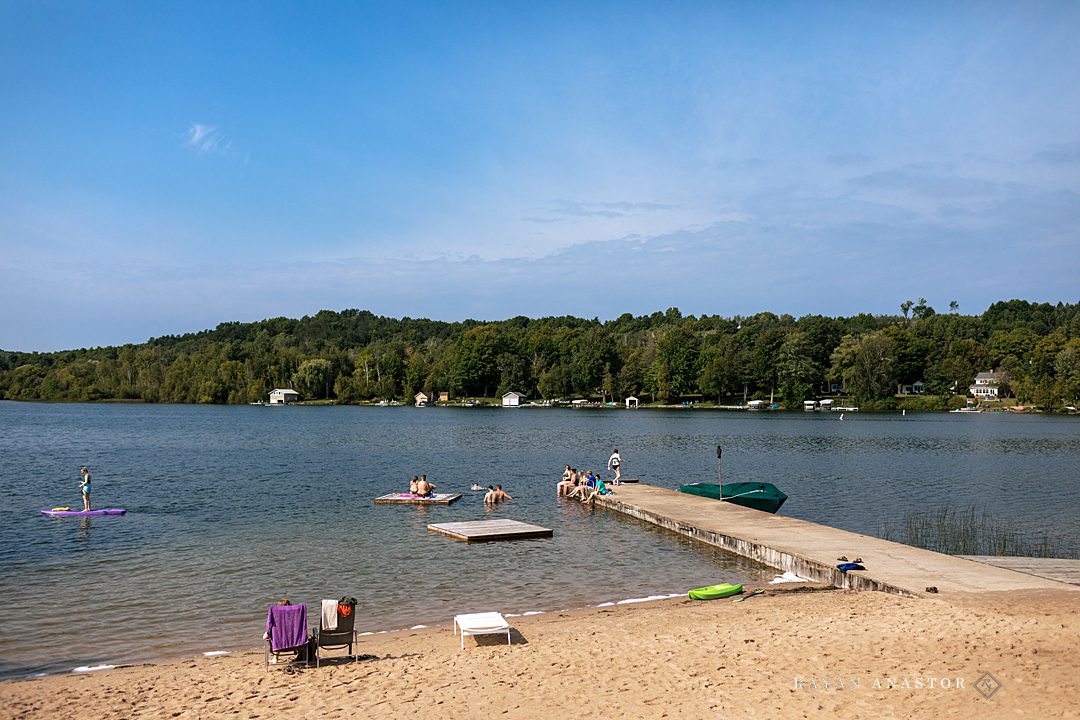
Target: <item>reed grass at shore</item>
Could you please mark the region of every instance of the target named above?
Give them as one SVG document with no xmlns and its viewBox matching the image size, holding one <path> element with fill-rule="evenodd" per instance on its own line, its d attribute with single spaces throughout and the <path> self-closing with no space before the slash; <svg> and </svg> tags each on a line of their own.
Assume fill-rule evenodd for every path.
<svg viewBox="0 0 1080 720">
<path fill-rule="evenodd" d="M 913 511 L 899 524 L 883 526 L 881 536 L 885 539 L 953 555 L 979 555 L 1057 558 L 1076 558 L 1080 556 L 1060 535 L 1048 530 L 1021 528 L 1006 520 L 974 505 L 962 509 L 944 505 L 930 509 Z"/>
</svg>

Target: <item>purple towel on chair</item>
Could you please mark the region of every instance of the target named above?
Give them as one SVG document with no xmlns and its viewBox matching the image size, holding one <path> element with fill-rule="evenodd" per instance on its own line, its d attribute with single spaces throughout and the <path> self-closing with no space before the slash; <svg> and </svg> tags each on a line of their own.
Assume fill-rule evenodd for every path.
<svg viewBox="0 0 1080 720">
<path fill-rule="evenodd" d="M 306 604 L 302 603 L 295 605 L 278 606 L 280 605 L 269 606 L 266 628 L 266 632 L 270 638 L 271 648 L 273 652 L 295 648 L 304 645 L 307 640 L 306 615 Z"/>
</svg>

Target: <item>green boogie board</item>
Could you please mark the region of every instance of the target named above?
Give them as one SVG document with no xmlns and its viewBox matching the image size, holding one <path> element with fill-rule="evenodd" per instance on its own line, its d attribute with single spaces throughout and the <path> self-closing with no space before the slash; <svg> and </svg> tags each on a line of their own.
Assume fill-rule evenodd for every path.
<svg viewBox="0 0 1080 720">
<path fill-rule="evenodd" d="M 699 600 L 707 600 L 723 598 L 738 594 L 743 591 L 743 586 L 739 584 L 722 583 L 722 584 L 693 589 L 688 592 L 688 596 L 692 599 Z"/>
</svg>

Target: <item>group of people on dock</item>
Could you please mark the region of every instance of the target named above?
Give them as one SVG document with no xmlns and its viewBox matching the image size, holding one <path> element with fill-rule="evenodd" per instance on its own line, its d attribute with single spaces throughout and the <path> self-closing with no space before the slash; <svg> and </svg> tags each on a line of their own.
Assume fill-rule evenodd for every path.
<svg viewBox="0 0 1080 720">
<path fill-rule="evenodd" d="M 561 479 L 557 486 L 557 495 L 561 497 L 578 498 L 585 504 L 592 504 L 597 496 L 614 494 L 614 490 L 606 483 L 598 473 L 594 474 L 592 470 L 579 470 L 567 464 Z M 617 486 L 622 484 L 622 472 L 623 461 L 618 449 L 615 448 L 608 460 L 607 468 L 615 473 L 611 485 Z"/>
<path fill-rule="evenodd" d="M 435 493 L 436 485 L 427 480 L 426 474 L 419 476 L 414 476 L 410 483 L 410 494 L 421 497 L 432 497 Z"/>
<path fill-rule="evenodd" d="M 557 495 L 561 497 L 578 498 L 584 504 L 592 504 L 597 496 L 614 494 L 614 490 L 608 486 L 600 476 L 595 474 L 591 470 L 579 472 L 577 468 L 566 465 L 561 481 L 557 484 Z"/>
</svg>

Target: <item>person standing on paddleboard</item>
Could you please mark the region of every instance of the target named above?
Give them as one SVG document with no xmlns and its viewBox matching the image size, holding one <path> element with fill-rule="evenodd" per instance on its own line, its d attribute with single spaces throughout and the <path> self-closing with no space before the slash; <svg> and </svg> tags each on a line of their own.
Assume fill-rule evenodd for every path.
<svg viewBox="0 0 1080 720">
<path fill-rule="evenodd" d="M 622 460 L 618 448 L 615 448 L 608 462 L 608 468 L 615 473 L 614 485 L 621 485 L 621 472 Z"/>
<path fill-rule="evenodd" d="M 80 484 L 84 507 L 84 511 L 91 511 L 91 503 L 90 499 L 91 485 L 91 477 L 87 467 L 82 467 L 80 472 L 82 477 Z"/>
</svg>

